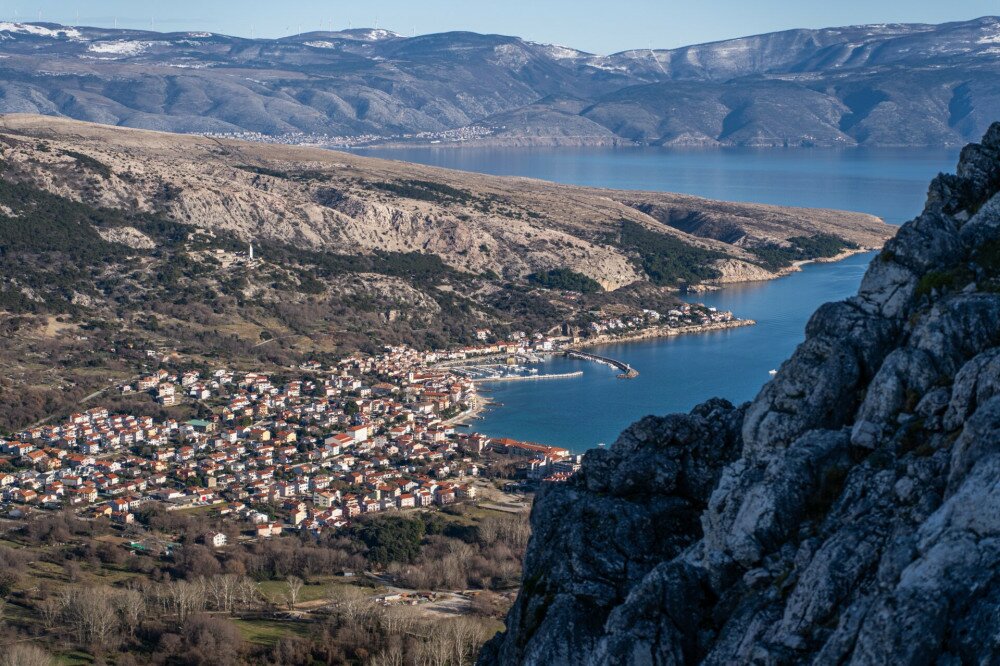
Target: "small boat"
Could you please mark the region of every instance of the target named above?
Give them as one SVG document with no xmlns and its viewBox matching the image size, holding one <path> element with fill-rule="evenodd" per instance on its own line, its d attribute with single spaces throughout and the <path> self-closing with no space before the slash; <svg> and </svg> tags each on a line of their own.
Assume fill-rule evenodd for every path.
<svg viewBox="0 0 1000 666">
<path fill-rule="evenodd" d="M 773 369 L 769 371 L 769 375 L 774 376 L 779 372 L 775 369 Z"/>
</svg>

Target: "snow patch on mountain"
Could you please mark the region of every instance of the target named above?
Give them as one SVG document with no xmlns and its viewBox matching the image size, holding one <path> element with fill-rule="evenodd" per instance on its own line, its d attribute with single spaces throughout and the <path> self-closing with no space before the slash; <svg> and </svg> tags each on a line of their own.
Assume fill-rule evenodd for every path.
<svg viewBox="0 0 1000 666">
<path fill-rule="evenodd" d="M 590 55 L 581 51 L 560 45 L 546 44 L 541 44 L 533 42 L 528 42 L 529 45 L 541 47 L 546 54 L 555 59 L 559 60 L 580 59 Z"/>
<path fill-rule="evenodd" d="M 20 34 L 61 39 L 82 39 L 82 34 L 74 28 L 65 27 L 51 28 L 39 25 L 22 23 L 0 22 L 0 32 Z"/>
<path fill-rule="evenodd" d="M 391 31 L 383 29 L 373 29 L 362 32 L 354 33 L 355 38 L 367 41 L 378 41 L 397 38 L 401 37 L 401 35 Z"/>
<path fill-rule="evenodd" d="M 495 58 L 491 61 L 500 66 L 519 70 L 525 66 L 531 60 L 522 48 L 516 44 L 501 44 L 494 48 Z"/>
<path fill-rule="evenodd" d="M 107 55 L 113 55 L 129 57 L 141 54 L 153 46 L 154 42 L 144 41 L 137 41 L 119 40 L 111 42 L 100 42 L 92 44 L 87 48 L 89 52 Z"/>
</svg>

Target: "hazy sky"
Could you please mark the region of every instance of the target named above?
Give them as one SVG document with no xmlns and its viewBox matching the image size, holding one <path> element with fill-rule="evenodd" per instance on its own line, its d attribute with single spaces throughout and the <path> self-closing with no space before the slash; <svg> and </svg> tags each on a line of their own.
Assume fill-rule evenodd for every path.
<svg viewBox="0 0 1000 666">
<path fill-rule="evenodd" d="M 367 0 L 349 2 L 340 0 L 33 0 L 0 0 L 0 18 L 8 20 L 42 20 L 62 23 L 111 27 L 116 17 L 121 27 L 149 28 L 151 24 L 161 31 L 192 30 L 273 37 L 320 29 L 380 26 L 408 35 L 457 30 L 518 35 L 531 40 L 566 45 L 598 53 L 607 53 L 633 48 L 665 48 L 797 27 L 818 27 L 881 22 L 947 22 L 1000 13 L 1000 0 L 695 0 Z"/>
</svg>

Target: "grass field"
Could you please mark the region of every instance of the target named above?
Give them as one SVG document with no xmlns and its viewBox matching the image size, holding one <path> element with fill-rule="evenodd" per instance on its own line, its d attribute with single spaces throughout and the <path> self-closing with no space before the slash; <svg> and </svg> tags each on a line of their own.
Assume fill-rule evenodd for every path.
<svg viewBox="0 0 1000 666">
<path fill-rule="evenodd" d="M 247 641 L 258 645 L 273 646 L 284 637 L 291 635 L 306 636 L 309 632 L 309 626 L 301 622 L 272 620 L 234 620 L 233 622 L 239 629 Z"/>
</svg>

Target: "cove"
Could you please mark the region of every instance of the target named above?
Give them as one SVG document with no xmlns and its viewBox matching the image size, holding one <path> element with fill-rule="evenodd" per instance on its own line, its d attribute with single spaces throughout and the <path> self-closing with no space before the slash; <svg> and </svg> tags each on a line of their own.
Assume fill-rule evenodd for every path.
<svg viewBox="0 0 1000 666">
<path fill-rule="evenodd" d="M 770 377 L 767 371 L 778 368 L 804 338 L 805 323 L 820 304 L 854 295 L 873 253 L 834 263 L 806 265 L 802 271 L 774 281 L 733 286 L 691 298 L 758 322 L 757 326 L 718 332 L 589 348 L 592 352 L 628 362 L 642 373 L 636 380 L 619 380 L 612 369 L 583 361 L 553 358 L 538 370 L 543 373 L 584 372 L 574 379 L 487 385 L 485 396 L 500 404 L 470 426 L 478 432 L 567 447 L 578 453 L 603 443 L 610 445 L 624 428 L 644 415 L 683 412 L 711 397 L 723 397 L 736 403 L 752 399 Z M 901 224 L 922 210 L 929 180 L 939 172 L 953 170 L 959 151 L 947 149 L 749 149 L 685 150 L 646 148 L 410 148 L 358 151 L 362 154 L 488 174 L 523 176 L 585 186 L 679 192 L 724 200 L 839 209 L 876 214 L 892 224 Z"/>
</svg>

